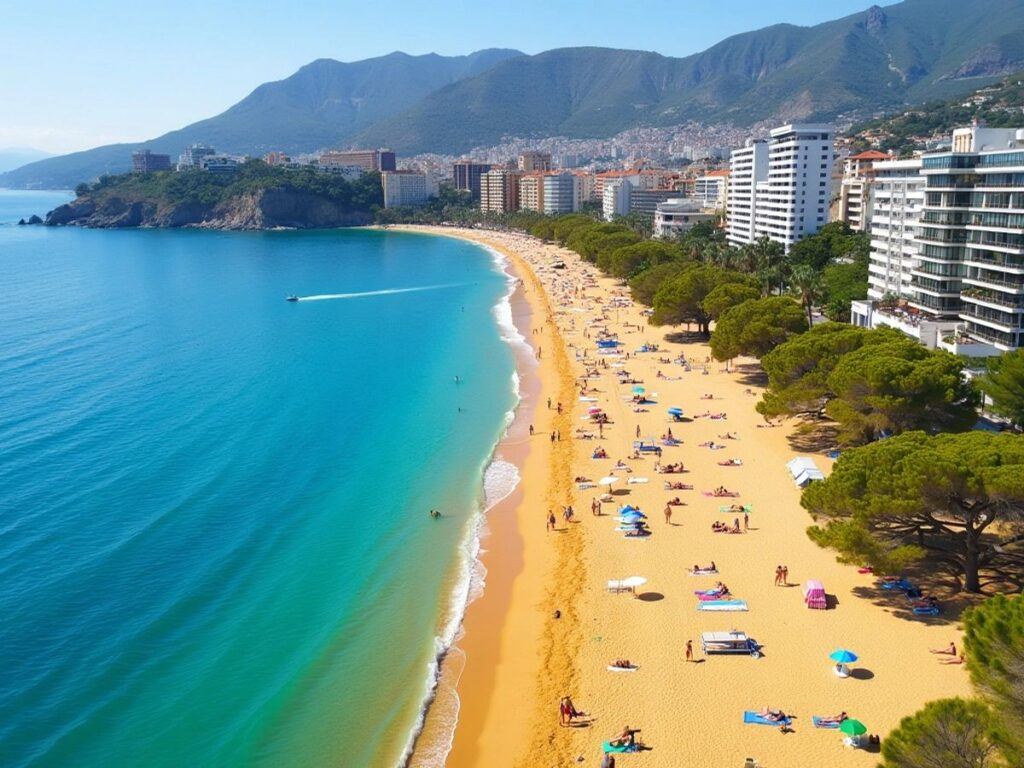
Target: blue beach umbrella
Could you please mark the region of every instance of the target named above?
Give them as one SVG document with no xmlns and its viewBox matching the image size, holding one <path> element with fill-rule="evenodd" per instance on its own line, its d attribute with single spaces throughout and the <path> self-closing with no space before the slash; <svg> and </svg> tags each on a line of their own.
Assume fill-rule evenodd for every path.
<svg viewBox="0 0 1024 768">
<path fill-rule="evenodd" d="M 844 649 L 839 649 L 830 654 L 829 658 L 838 663 L 842 663 L 843 664 L 856 662 L 858 660 L 858 656 L 854 652 Z"/>
<path fill-rule="evenodd" d="M 645 392 L 645 388 L 641 386 L 637 385 L 632 388 L 633 393 L 637 394 L 641 394 Z"/>
<path fill-rule="evenodd" d="M 667 412 L 671 415 L 676 416 L 682 416 L 683 412 L 681 408 L 675 407 L 671 407 L 673 408 L 669 408 Z"/>
</svg>

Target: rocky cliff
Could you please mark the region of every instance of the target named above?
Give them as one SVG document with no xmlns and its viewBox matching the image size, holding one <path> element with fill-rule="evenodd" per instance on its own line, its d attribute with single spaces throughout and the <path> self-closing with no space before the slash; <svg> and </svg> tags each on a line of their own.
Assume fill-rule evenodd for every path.
<svg viewBox="0 0 1024 768">
<path fill-rule="evenodd" d="M 368 210 L 357 210 L 322 196 L 307 192 L 279 189 L 265 189 L 229 197 L 213 205 L 192 201 L 176 203 L 151 198 L 133 199 L 117 194 L 86 194 L 47 213 L 45 223 L 52 226 L 69 225 L 102 228 L 154 227 L 159 228 L 194 227 L 235 230 L 256 230 L 278 228 L 323 228 L 364 225 L 373 222 L 373 213 Z"/>
</svg>

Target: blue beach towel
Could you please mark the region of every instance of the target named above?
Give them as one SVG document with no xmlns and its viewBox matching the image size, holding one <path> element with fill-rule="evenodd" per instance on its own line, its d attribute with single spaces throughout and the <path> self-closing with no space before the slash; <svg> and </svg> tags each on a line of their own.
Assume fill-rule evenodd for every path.
<svg viewBox="0 0 1024 768">
<path fill-rule="evenodd" d="M 633 745 L 614 746 L 609 742 L 604 742 L 603 749 L 605 753 L 630 753 L 639 751 L 639 746 L 635 744 Z"/>
<path fill-rule="evenodd" d="M 814 727 L 824 729 L 839 729 L 841 723 L 834 721 L 823 722 L 823 718 L 813 715 L 812 720 Z"/>
<path fill-rule="evenodd" d="M 753 724 L 773 726 L 791 725 L 791 718 L 787 717 L 781 720 L 775 721 L 770 720 L 753 711 L 745 711 L 743 718 L 744 724 Z"/>
</svg>

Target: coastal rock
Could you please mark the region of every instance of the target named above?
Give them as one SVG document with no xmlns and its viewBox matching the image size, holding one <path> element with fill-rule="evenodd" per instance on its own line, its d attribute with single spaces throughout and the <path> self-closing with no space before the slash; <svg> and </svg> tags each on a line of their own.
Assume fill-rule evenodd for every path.
<svg viewBox="0 0 1024 768">
<path fill-rule="evenodd" d="M 874 5 L 867 10 L 865 24 L 866 29 L 871 32 L 876 33 L 882 30 L 885 26 L 887 21 L 887 17 L 883 9 L 876 5 Z"/>
<path fill-rule="evenodd" d="M 43 224 L 43 219 L 37 215 L 33 214 L 29 218 L 27 222 L 28 225 L 36 225 Z"/>
<path fill-rule="evenodd" d="M 18 223 L 19 226 L 23 226 L 27 224 L 26 220 L 23 218 L 19 220 Z"/>
<path fill-rule="evenodd" d="M 192 201 L 177 203 L 148 200 L 126 200 L 118 196 L 103 197 L 97 201 L 87 195 L 51 211 L 44 222 L 49 225 L 74 225 L 99 228 L 148 227 L 159 228 L 196 227 L 233 230 L 257 230 L 281 228 L 307 229 L 365 225 L 373 222 L 372 212 L 366 211 L 353 211 L 327 198 L 313 194 L 282 189 L 268 189 L 238 195 L 215 206 Z"/>
</svg>

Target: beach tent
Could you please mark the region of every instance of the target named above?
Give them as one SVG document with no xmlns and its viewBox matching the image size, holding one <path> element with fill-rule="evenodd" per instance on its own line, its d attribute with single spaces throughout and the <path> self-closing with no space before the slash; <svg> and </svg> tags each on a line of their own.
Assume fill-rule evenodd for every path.
<svg viewBox="0 0 1024 768">
<path fill-rule="evenodd" d="M 802 488 L 815 480 L 823 480 L 825 476 L 817 467 L 813 459 L 806 457 L 797 457 L 786 463 L 787 468 L 792 476 L 796 485 Z"/>
<path fill-rule="evenodd" d="M 804 600 L 808 608 L 817 609 L 827 609 L 827 601 L 823 584 L 819 581 L 815 580 L 808 580 L 803 588 Z"/>
</svg>

